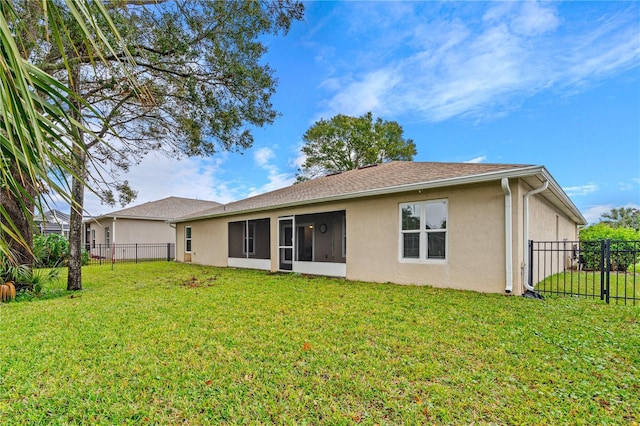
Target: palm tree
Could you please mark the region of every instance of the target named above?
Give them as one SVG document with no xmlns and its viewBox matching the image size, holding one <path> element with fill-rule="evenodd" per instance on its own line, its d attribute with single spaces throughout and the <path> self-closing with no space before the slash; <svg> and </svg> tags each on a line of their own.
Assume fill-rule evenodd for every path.
<svg viewBox="0 0 640 426">
<path fill-rule="evenodd" d="M 620 207 L 618 208 L 613 208 L 610 212 L 601 214 L 601 222 L 606 223 L 615 228 L 622 227 L 632 228 L 636 230 L 640 230 L 640 209 L 627 207 Z"/>
<path fill-rule="evenodd" d="M 45 188 L 71 204 L 70 188 L 64 176 L 83 178 L 73 171 L 74 157 L 82 154 L 85 145 L 78 142 L 80 132 L 92 132 L 76 118 L 79 105 L 89 107 L 66 86 L 29 62 L 24 48 L 25 40 L 16 41 L 16 36 L 28 34 L 27 24 L 20 20 L 13 1 L 0 3 L 0 189 L 5 197 L 13 199 L 24 217 L 32 224 L 33 206 L 43 202 L 38 192 Z M 106 23 L 115 42 L 122 40 L 100 0 L 64 0 L 65 6 L 81 28 L 83 40 L 98 61 L 104 57 L 104 52 L 114 52 L 106 34 L 97 26 L 98 18 Z M 0 208 L 0 254 L 12 258 L 12 252 L 17 245 L 30 251 L 27 232 L 16 224 L 15 211 L 9 211 L 3 202 Z M 38 3 L 30 2 L 24 3 L 41 13 L 40 18 L 44 19 L 46 32 L 52 35 L 54 43 L 63 44 L 68 36 L 60 16 L 61 3 L 45 0 Z"/>
</svg>

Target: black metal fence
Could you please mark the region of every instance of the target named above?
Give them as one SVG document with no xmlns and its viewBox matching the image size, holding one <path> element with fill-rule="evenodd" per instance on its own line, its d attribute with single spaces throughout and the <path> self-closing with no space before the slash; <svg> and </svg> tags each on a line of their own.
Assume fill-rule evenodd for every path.
<svg viewBox="0 0 640 426">
<path fill-rule="evenodd" d="M 621 241 L 604 240 L 600 241 L 529 241 L 529 259 L 528 282 L 541 294 L 569 295 L 593 298 L 598 298 L 609 304 L 612 299 L 617 303 L 640 305 L 640 241 Z"/>
<path fill-rule="evenodd" d="M 89 254 L 89 265 L 99 265 L 117 263 L 136 263 L 146 261 L 154 261 L 161 260 L 172 261 L 175 257 L 175 243 L 132 243 L 130 244 L 97 244 L 92 247 L 86 247 Z"/>
</svg>

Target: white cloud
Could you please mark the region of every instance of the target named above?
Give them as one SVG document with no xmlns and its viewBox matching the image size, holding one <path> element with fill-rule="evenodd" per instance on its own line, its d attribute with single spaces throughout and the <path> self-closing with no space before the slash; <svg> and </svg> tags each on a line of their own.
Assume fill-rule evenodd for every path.
<svg viewBox="0 0 640 426">
<path fill-rule="evenodd" d="M 464 162 L 466 163 L 481 163 L 485 161 L 486 160 L 486 156 L 479 156 L 477 157 L 476 157 L 467 161 Z"/>
<path fill-rule="evenodd" d="M 145 157 L 139 165 L 132 167 L 129 173 L 119 176 L 119 180 L 128 180 L 130 185 L 138 194 L 136 200 L 128 207 L 173 196 L 214 201 L 225 203 L 235 200 L 239 198 L 236 190 L 232 189 L 221 179 L 220 175 L 227 157 L 227 153 L 218 153 L 215 158 L 204 159 L 192 158 L 176 159 L 153 153 Z M 120 204 L 113 207 L 101 203 L 100 199 L 94 194 L 87 190 L 85 194 L 85 209 L 88 214 L 96 216 L 107 212 L 121 209 Z"/>
<path fill-rule="evenodd" d="M 384 99 L 392 93 L 396 84 L 400 81 L 393 71 L 385 69 L 380 69 L 366 75 L 359 81 L 353 81 L 346 84 L 328 103 L 328 111 L 319 114 L 319 118 L 329 118 L 338 113 L 356 116 L 362 115 L 370 111 L 380 111 L 385 109 L 384 103 Z M 336 84 L 335 80 L 333 83 L 325 82 L 322 85 L 326 87 L 330 84 Z"/>
<path fill-rule="evenodd" d="M 357 115 L 370 110 L 377 114 L 410 114 L 427 121 L 437 122 L 458 116 L 495 117 L 517 107 L 528 97 L 545 90 L 572 90 L 637 66 L 640 62 L 640 34 L 637 30 L 637 6 L 633 5 L 621 13 L 568 27 L 563 21 L 555 4 L 530 2 L 491 3 L 481 22 L 464 21 L 459 18 L 444 20 L 432 17 L 448 15 L 424 12 L 434 5 L 427 3 L 413 3 L 415 9 L 399 8 L 394 12 L 404 14 L 402 18 L 394 17 L 396 23 L 403 22 L 401 28 L 388 26 L 376 36 L 367 32 L 368 44 L 362 49 L 366 54 L 358 52 L 343 61 L 335 60 L 330 65 L 332 72 L 320 87 L 330 95 L 323 116 L 332 116 L 338 113 Z M 388 39 L 396 40 L 395 50 L 390 49 Z"/>
<path fill-rule="evenodd" d="M 544 33 L 556 29 L 559 24 L 559 20 L 554 9 L 547 7 L 543 7 L 538 3 L 533 1 L 523 2 L 522 9 L 522 13 L 518 14 L 511 22 L 510 27 L 515 34 L 527 36 L 531 36 Z"/>
<path fill-rule="evenodd" d="M 628 191 L 632 190 L 637 189 L 640 187 L 640 178 L 633 178 L 632 177 L 631 182 L 620 182 L 619 185 L 620 190 L 624 191 Z"/>
<path fill-rule="evenodd" d="M 254 159 L 257 165 L 262 166 L 267 166 L 270 160 L 272 160 L 275 156 L 274 152 L 268 147 L 264 147 L 256 150 L 254 154 Z"/>
<path fill-rule="evenodd" d="M 274 151 L 266 146 L 257 150 L 254 155 L 254 160 L 257 166 L 268 172 L 268 182 L 262 186 L 250 188 L 247 197 L 250 197 L 291 185 L 295 180 L 295 176 L 293 174 L 280 172 L 279 167 L 271 162 L 276 158 L 276 156 Z"/>
<path fill-rule="evenodd" d="M 588 184 L 568 187 L 563 187 L 563 189 L 567 195 L 571 197 L 578 196 L 584 196 L 594 192 L 599 189 L 597 184 L 593 183 Z"/>
<path fill-rule="evenodd" d="M 599 219 L 603 213 L 610 212 L 613 206 L 609 204 L 599 205 L 592 206 L 584 212 L 582 212 L 587 222 L 591 224 L 599 222 Z"/>
</svg>

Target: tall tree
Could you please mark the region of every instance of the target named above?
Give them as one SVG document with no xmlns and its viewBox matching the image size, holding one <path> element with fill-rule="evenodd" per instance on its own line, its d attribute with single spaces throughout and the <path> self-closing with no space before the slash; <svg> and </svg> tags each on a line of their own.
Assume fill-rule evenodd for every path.
<svg viewBox="0 0 640 426">
<path fill-rule="evenodd" d="M 77 104 L 83 102 L 67 88 L 28 61 L 32 53 L 40 45 L 37 40 L 45 33 L 52 33 L 58 43 L 69 36 L 58 14 L 59 4 L 42 0 L 42 2 L 0 2 L 0 200 L 0 255 L 5 256 L 16 263 L 28 263 L 30 258 L 29 242 L 33 228 L 33 207 L 42 199 L 36 194 L 46 188 L 67 200 L 72 200 L 66 186 L 56 177 L 71 172 L 69 153 L 78 147 L 77 130 L 83 126 L 71 116 Z M 121 40 L 102 3 L 95 3 L 91 13 L 87 7 L 95 0 L 74 1 L 68 0 L 67 6 L 77 22 L 82 24 L 78 35 L 95 54 L 94 59 L 98 61 L 103 49 L 107 52 L 113 50 L 104 34 L 97 30 L 95 18 L 102 18 L 104 27 L 111 33 L 111 40 Z M 102 118 L 97 115 L 97 123 Z"/>
<path fill-rule="evenodd" d="M 621 227 L 632 228 L 636 230 L 640 230 L 640 209 L 627 207 L 612 208 L 611 211 L 602 214 L 600 219 L 602 223 L 605 223 L 612 227 L 616 228 Z"/>
<path fill-rule="evenodd" d="M 328 120 L 321 119 L 309 128 L 303 137 L 304 144 L 302 151 L 306 158 L 297 176 L 298 181 L 316 178 L 327 174 L 355 169 L 363 166 L 396 160 L 412 160 L 413 156 L 417 154 L 415 143 L 410 139 L 404 139 L 402 127 L 396 121 L 386 121 L 379 118 L 374 120 L 371 112 L 359 117 L 353 117 L 340 114 Z"/>
<path fill-rule="evenodd" d="M 74 118 L 92 129 L 93 133 L 79 132 L 78 137 L 82 142 L 82 149 L 74 153 L 72 192 L 73 196 L 70 230 L 70 255 L 67 288 L 71 290 L 81 289 L 81 230 L 84 189 L 84 179 L 88 177 L 105 177 L 99 182 L 93 181 L 92 186 L 103 188 L 109 195 L 110 176 L 129 167 L 150 151 L 157 150 L 173 155 L 211 155 L 220 150 L 244 149 L 254 142 L 249 128 L 272 123 L 277 115 L 270 102 L 276 83 L 272 68 L 260 62 L 266 50 L 264 35 L 286 33 L 293 21 L 302 17 L 303 8 L 300 3 L 290 0 L 281 0 L 272 2 L 184 0 L 154 4 L 147 2 L 110 2 L 110 15 L 127 45 L 134 64 L 135 84 L 125 78 L 120 63 L 127 53 L 115 51 L 106 57 L 107 64 L 93 64 L 91 50 L 79 37 L 67 43 L 50 44 L 33 57 L 34 61 L 52 75 L 67 82 L 69 88 L 94 109 L 77 104 L 78 114 Z M 79 25 L 72 14 L 61 8 L 61 16 L 72 35 L 80 32 Z M 95 115 L 96 111 L 106 119 L 96 126 Z M 99 143 L 103 137 L 110 141 L 110 146 Z"/>
</svg>

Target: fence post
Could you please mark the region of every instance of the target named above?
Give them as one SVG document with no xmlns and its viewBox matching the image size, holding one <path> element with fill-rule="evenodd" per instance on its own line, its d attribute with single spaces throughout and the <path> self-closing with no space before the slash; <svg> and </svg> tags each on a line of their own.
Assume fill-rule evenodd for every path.
<svg viewBox="0 0 640 426">
<path fill-rule="evenodd" d="M 601 300 L 605 300 L 608 305 L 610 301 L 610 274 L 611 264 L 610 260 L 611 252 L 611 239 L 601 240 L 601 257 L 600 261 L 601 281 Z"/>
<path fill-rule="evenodd" d="M 167 243 L 167 262 L 170 262 L 170 247 L 171 243 Z"/>
<path fill-rule="evenodd" d="M 528 261 L 529 267 L 527 273 L 528 271 L 528 278 L 527 276 L 528 282 L 530 287 L 533 287 L 533 250 L 534 244 L 533 240 L 529 240 L 528 243 L 529 250 L 528 257 Z"/>
<path fill-rule="evenodd" d="M 606 268 L 605 277 L 606 303 L 609 304 L 610 302 L 610 281 L 611 261 L 610 259 L 611 255 L 611 240 L 607 239 L 605 244 L 606 248 L 606 257 L 605 270 Z"/>
<path fill-rule="evenodd" d="M 135 243 L 135 262 L 137 265 L 138 261 L 138 243 Z"/>
</svg>

